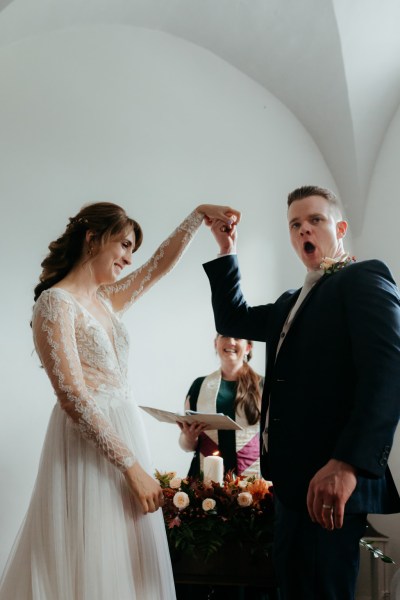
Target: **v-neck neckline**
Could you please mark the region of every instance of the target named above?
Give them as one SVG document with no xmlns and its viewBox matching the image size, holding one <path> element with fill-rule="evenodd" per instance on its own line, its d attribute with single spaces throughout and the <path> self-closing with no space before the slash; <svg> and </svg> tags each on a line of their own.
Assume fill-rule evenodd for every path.
<svg viewBox="0 0 400 600">
<path fill-rule="evenodd" d="M 103 330 L 109 341 L 116 357 L 118 362 L 118 355 L 116 350 L 115 339 L 115 328 L 112 314 L 111 313 L 101 298 L 102 297 L 98 297 L 98 299 L 102 304 L 109 317 L 111 325 L 111 336 L 108 332 L 106 328 L 96 316 L 80 302 L 74 294 L 64 288 L 55 286 L 49 289 L 60 290 L 70 296 L 76 304 L 88 314 L 99 326 Z"/>
</svg>

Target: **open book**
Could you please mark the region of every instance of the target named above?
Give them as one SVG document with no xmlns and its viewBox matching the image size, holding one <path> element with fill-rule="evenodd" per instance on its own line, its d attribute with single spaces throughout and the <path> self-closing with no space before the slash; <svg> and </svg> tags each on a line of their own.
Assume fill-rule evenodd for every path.
<svg viewBox="0 0 400 600">
<path fill-rule="evenodd" d="M 172 423 L 183 422 L 190 423 L 198 422 L 207 423 L 206 430 L 215 430 L 219 429 L 240 430 L 244 429 L 228 416 L 227 416 L 222 413 L 204 413 L 188 410 L 183 414 L 175 413 L 160 409 L 142 406 L 140 408 L 158 420 L 164 422 Z"/>
</svg>

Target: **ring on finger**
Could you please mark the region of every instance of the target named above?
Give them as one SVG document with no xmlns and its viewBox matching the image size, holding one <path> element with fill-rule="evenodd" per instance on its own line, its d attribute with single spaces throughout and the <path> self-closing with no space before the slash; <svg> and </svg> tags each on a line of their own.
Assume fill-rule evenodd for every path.
<svg viewBox="0 0 400 600">
<path fill-rule="evenodd" d="M 325 509 L 329 510 L 333 510 L 333 506 L 332 505 L 322 504 L 322 508 Z"/>
</svg>

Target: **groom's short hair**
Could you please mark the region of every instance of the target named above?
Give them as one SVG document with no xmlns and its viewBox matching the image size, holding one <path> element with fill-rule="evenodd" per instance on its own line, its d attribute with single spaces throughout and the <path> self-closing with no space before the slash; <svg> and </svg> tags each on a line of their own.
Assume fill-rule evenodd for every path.
<svg viewBox="0 0 400 600">
<path fill-rule="evenodd" d="M 327 188 L 311 185 L 302 186 L 290 192 L 288 196 L 287 203 L 288 209 L 293 202 L 301 200 L 311 196 L 319 196 L 325 199 L 329 204 L 332 211 L 341 219 L 343 212 L 341 204 L 338 198 L 332 191 Z"/>
</svg>

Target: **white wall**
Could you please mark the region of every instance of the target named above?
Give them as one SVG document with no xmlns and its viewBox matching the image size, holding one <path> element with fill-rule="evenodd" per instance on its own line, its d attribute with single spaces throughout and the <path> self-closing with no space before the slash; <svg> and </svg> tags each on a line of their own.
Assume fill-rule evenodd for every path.
<svg viewBox="0 0 400 600">
<path fill-rule="evenodd" d="M 1 109 L 0 116 L 0 196 L 2 204 L 0 247 L 2 281 L 0 382 L 1 386 L 0 425 L 0 572 L 29 501 L 50 410 L 54 402 L 52 391 L 34 353 L 29 325 L 33 290 L 48 243 L 63 231 L 67 221 L 85 202 L 109 200 L 119 203 L 144 226 L 144 245 L 134 257 L 134 264 L 142 264 L 161 241 L 199 202 L 230 203 L 244 212 L 240 233 L 240 250 L 244 289 L 252 304 L 274 299 L 284 288 L 301 285 L 303 270 L 289 247 L 285 219 L 285 197 L 290 188 L 313 181 L 334 188 L 334 182 L 316 146 L 299 122 L 268 92 L 212 54 L 179 39 L 158 32 L 117 26 L 65 30 L 32 38 L 0 50 Z M 139 302 L 126 319 L 132 338 L 131 378 L 139 403 L 180 410 L 190 383 L 197 376 L 210 372 L 218 365 L 213 351 L 214 329 L 207 282 L 200 263 L 214 257 L 215 247 L 205 227 L 198 235 L 179 267 Z M 177 448 L 178 429 L 145 416 L 156 468 L 186 472 L 190 457 Z M 256 346 L 254 366 L 263 373 L 264 349 Z"/>
<path fill-rule="evenodd" d="M 400 204 L 399 200 L 400 180 L 399 158 L 400 154 L 400 108 L 390 125 L 385 138 L 372 176 L 365 219 L 361 236 L 354 240 L 355 253 L 360 259 L 373 258 L 379 258 L 385 261 L 391 270 L 396 282 L 400 284 L 399 242 Z M 388 547 L 389 553 L 397 563 L 397 567 L 387 567 L 389 579 L 400 564 L 400 519 L 399 514 L 393 515 L 378 515 L 370 517 L 371 522 L 376 529 L 389 537 Z M 400 487 L 400 430 L 398 427 L 389 462 L 399 489 Z"/>
</svg>

